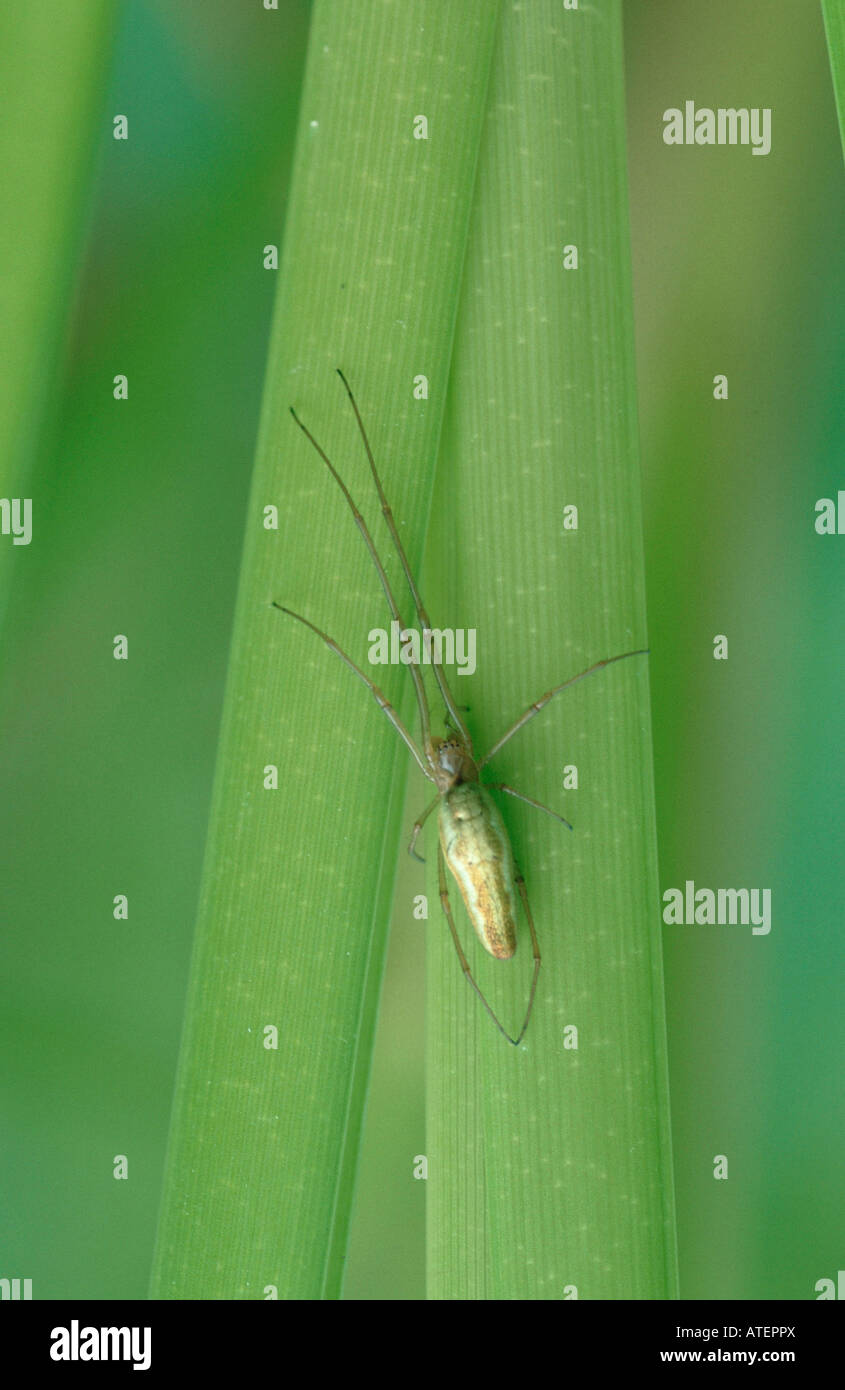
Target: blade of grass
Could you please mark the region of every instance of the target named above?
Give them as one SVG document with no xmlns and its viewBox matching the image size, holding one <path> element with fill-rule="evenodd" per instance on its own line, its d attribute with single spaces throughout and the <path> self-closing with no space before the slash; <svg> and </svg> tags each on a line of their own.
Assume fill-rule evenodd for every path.
<svg viewBox="0 0 845 1390">
<path fill-rule="evenodd" d="M 540 0 L 505 7 L 496 45 L 426 562 L 426 590 L 434 621 L 478 631 L 478 674 L 461 681 L 478 749 L 485 751 L 532 699 L 599 659 L 646 645 L 646 635 L 626 189 L 620 6 L 612 1 L 574 10 Z M 427 951 L 429 1296 L 442 1299 L 559 1299 L 676 1297 L 675 1251 L 647 663 L 639 657 L 605 670 L 554 700 L 492 763 L 486 778 L 504 781 L 572 818 L 575 833 L 509 798 L 503 807 L 525 875 L 544 957 L 535 1010 L 523 1047 L 514 1050 L 496 1032 L 461 976 L 445 924 L 431 916 Z M 532 974 L 527 931 L 513 963 L 494 962 L 475 946 L 459 898 L 456 916 L 481 986 L 512 1032 L 522 1020 Z M 579 269 L 563 269 L 566 245 L 578 245 Z M 564 789 L 564 768 L 578 766 L 578 791 Z M 567 505 L 579 507 L 578 530 L 563 528 Z M 436 868 L 430 866 L 429 896 L 436 903 Z"/>
<path fill-rule="evenodd" d="M 845 0 L 822 0 L 822 11 L 824 20 L 836 105 L 839 121 L 841 139 L 845 150 Z"/>
<path fill-rule="evenodd" d="M 0 367 L 0 497 L 20 497 L 25 495 L 55 380 L 54 371 L 66 320 L 101 100 L 114 27 L 114 7 L 105 0 L 92 0 L 84 6 L 13 5 L 0 11 L 0 90 L 3 94 L 3 118 L 0 122 L 0 171 L 3 193 L 0 209 L 0 311 L 5 349 Z M 8 538 L 0 542 L 0 617 L 5 606 L 11 548 Z"/>
<path fill-rule="evenodd" d="M 329 632 L 365 666 L 368 630 L 389 625 L 379 585 L 343 497 L 288 413 L 292 404 L 332 457 L 384 547 L 384 534 L 354 419 L 334 369 L 342 365 L 356 391 L 412 563 L 421 554 L 441 423 L 497 7 L 484 0 L 357 6 L 322 0 L 314 15 L 231 658 L 152 1289 L 153 1296 L 173 1298 L 262 1298 L 270 1287 L 283 1299 L 338 1296 L 396 855 L 396 835 L 409 755 L 353 675 L 309 632 L 268 605 L 278 599 Z M 412 718 L 402 669 L 377 673 L 387 696 Z M 279 767 L 279 790 L 263 790 L 263 771 L 270 763 Z M 414 118 L 428 117 L 429 140 L 413 139 Z M 278 506 L 280 530 L 264 529 L 266 506 Z M 414 399 L 414 378 L 428 377 L 429 399 Z M 266 1047 L 265 1028 L 279 1027 L 278 1050 Z"/>
</svg>

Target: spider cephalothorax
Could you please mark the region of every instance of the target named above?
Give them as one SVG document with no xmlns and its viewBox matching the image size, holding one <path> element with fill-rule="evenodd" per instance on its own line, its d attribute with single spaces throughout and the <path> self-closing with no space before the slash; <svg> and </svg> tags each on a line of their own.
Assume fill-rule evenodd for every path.
<svg viewBox="0 0 845 1390">
<path fill-rule="evenodd" d="M 432 766 L 438 790 L 442 793 L 461 783 L 478 781 L 478 770 L 472 755 L 459 737 L 452 736 L 444 740 L 436 738 L 431 739 Z"/>
</svg>

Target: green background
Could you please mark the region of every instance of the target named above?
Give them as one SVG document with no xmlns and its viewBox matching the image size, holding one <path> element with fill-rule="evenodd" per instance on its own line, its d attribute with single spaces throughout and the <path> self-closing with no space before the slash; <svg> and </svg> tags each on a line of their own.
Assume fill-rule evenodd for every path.
<svg viewBox="0 0 845 1390">
<path fill-rule="evenodd" d="M 262 265 L 262 247 L 281 240 L 309 6 L 282 0 L 277 14 L 223 0 L 131 0 L 118 11 L 107 93 L 95 111 L 97 155 L 59 366 L 43 360 L 48 405 L 34 458 L 34 543 L 15 549 L 0 668 L 0 886 L 3 928 L 0 1276 L 33 1278 L 35 1298 L 143 1298 L 149 1274 L 275 279 Z M 842 839 L 839 821 L 843 737 L 842 538 L 815 535 L 814 502 L 842 488 L 842 159 L 820 13 L 814 0 L 626 0 L 629 159 L 661 886 L 771 887 L 774 929 L 764 938 L 737 927 L 664 929 L 682 1297 L 812 1298 L 815 1281 L 842 1267 Z M 412 1178 L 412 1156 L 424 1152 L 423 1002 L 424 932 L 445 929 L 434 911 L 427 925 L 397 916 L 391 938 L 346 1286 L 348 1298 L 423 1297 L 424 1184 Z M 664 146 L 661 112 L 690 98 L 702 106 L 772 106 L 772 152 Z M 421 872 L 403 863 L 398 903 L 423 890 Z M 113 634 L 130 634 L 130 661 L 112 661 Z M 130 140 L 111 139 L 113 113 L 129 113 Z M 112 1180 L 114 1154 L 129 1155 L 129 1182 Z M 112 401 L 112 377 L 129 375 L 129 401 Z M 712 660 L 714 634 L 729 635 L 729 661 Z M 129 921 L 113 921 L 114 894 L 130 896 Z M 713 1155 L 729 1156 L 729 1181 L 713 1181 Z M 729 400 L 712 400 L 715 374 L 729 376 Z"/>
</svg>

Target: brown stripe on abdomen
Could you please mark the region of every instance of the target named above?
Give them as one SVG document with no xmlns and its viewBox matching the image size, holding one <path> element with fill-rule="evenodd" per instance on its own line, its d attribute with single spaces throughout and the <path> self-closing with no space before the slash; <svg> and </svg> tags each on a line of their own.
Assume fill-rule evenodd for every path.
<svg viewBox="0 0 845 1390">
<path fill-rule="evenodd" d="M 481 943 L 490 954 L 501 959 L 512 958 L 516 949 L 515 871 L 509 840 L 499 811 L 488 792 L 477 783 L 461 783 L 442 798 L 439 812 L 440 838 L 446 860 L 459 888 L 472 924 Z"/>
</svg>

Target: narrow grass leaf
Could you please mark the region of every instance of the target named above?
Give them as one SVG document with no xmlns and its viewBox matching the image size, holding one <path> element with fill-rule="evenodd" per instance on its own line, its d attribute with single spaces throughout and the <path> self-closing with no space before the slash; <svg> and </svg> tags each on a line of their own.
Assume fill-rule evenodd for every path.
<svg viewBox="0 0 845 1390">
<path fill-rule="evenodd" d="M 355 421 L 335 369 L 342 366 L 356 392 L 412 564 L 421 559 L 442 418 L 497 10 L 488 0 L 360 5 L 324 0 L 315 7 L 235 628 L 153 1284 L 153 1296 L 179 1298 L 337 1297 L 339 1290 L 397 850 L 397 830 L 410 756 L 359 681 L 310 631 L 270 606 L 276 599 L 327 631 L 367 670 L 368 632 L 390 624 L 379 583 L 342 494 L 288 412 L 292 404 L 339 469 L 384 550 L 385 532 Z M 376 679 L 407 719 L 414 718 L 404 668 L 383 667 Z M 407 623 L 411 617 L 394 558 L 387 563 Z M 278 767 L 278 790 L 264 789 L 270 765 Z"/>
<path fill-rule="evenodd" d="M 478 673 L 455 681 L 481 754 L 542 693 L 600 659 L 647 646 L 627 212 L 620 5 L 611 0 L 571 10 L 549 0 L 504 5 L 495 51 L 426 561 L 426 594 L 434 623 L 477 630 Z M 427 936 L 429 1296 L 438 1299 L 657 1299 L 677 1296 L 647 659 L 641 656 L 612 666 L 557 697 L 501 751 L 483 777 L 508 783 L 571 819 L 575 831 L 508 797 L 499 798 L 527 884 L 544 958 L 534 1014 L 522 1047 L 514 1048 L 497 1032 L 462 977 L 445 923 L 432 912 Z M 487 956 L 474 939 L 456 891 L 456 918 L 480 985 L 512 1034 L 522 1022 L 531 978 L 531 951 L 525 923 L 515 960 L 504 964 Z M 429 899 L 437 903 L 435 856 L 430 849 Z"/>
<path fill-rule="evenodd" d="M 840 135 L 845 149 L 845 2 L 841 0 L 822 0 L 822 9 L 824 20 L 837 110 L 839 119 Z"/>
<path fill-rule="evenodd" d="M 0 205 L 0 313 L 4 345 L 0 367 L 0 496 L 8 499 L 26 496 L 36 450 L 49 412 L 56 363 L 66 322 L 90 172 L 114 23 L 114 8 L 105 0 L 89 0 L 85 5 L 45 6 L 34 4 L 4 6 L 0 15 L 0 88 L 3 94 L 3 118 L 0 124 L 0 167 L 3 195 Z M 11 541 L 0 546 L 0 615 L 5 605 Z"/>
</svg>

